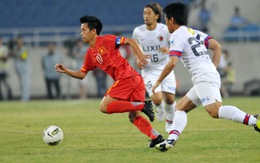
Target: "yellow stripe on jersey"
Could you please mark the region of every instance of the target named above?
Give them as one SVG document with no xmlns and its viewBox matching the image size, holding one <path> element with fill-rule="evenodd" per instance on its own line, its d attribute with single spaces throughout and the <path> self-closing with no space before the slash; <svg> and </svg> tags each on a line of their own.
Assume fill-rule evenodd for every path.
<svg viewBox="0 0 260 163">
<path fill-rule="evenodd" d="M 192 34 L 193 36 L 195 33 L 195 31 L 193 29 L 189 28 L 187 28 L 188 32 Z"/>
<path fill-rule="evenodd" d="M 118 81 L 114 81 L 116 82 L 108 89 L 107 94 L 111 91 L 112 88 L 116 86 L 119 82 L 121 80 L 116 80 Z"/>
</svg>

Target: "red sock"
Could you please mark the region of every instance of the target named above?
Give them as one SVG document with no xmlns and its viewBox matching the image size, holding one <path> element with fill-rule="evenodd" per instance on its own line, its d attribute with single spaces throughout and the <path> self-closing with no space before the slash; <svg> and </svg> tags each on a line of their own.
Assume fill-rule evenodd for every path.
<svg viewBox="0 0 260 163">
<path fill-rule="evenodd" d="M 152 139 L 153 139 L 157 138 L 158 134 L 157 131 L 154 130 L 148 120 L 147 120 L 143 117 L 140 115 L 136 118 L 135 119 L 133 123 L 140 131 Z M 151 132 L 154 131 L 154 133 L 157 135 L 155 135 Z"/>
<path fill-rule="evenodd" d="M 141 111 L 143 108 L 144 107 L 144 103 L 142 102 L 131 102 L 127 101 L 117 100 L 116 101 L 112 101 L 112 102 L 108 104 L 107 109 L 107 113 L 109 114 L 116 113 L 120 113 L 132 111 Z"/>
</svg>

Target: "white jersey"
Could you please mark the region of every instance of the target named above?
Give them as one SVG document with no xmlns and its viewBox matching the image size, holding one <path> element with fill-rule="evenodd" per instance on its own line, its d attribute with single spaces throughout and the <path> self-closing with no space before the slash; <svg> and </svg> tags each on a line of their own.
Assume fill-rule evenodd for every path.
<svg viewBox="0 0 260 163">
<path fill-rule="evenodd" d="M 152 30 L 147 30 L 146 25 L 144 24 L 135 28 L 133 32 L 133 37 L 138 43 L 144 54 L 151 55 L 151 58 L 149 62 L 141 72 L 143 77 L 144 77 L 149 74 L 152 74 L 158 76 L 162 71 L 165 66 L 168 62 L 169 58 L 169 54 L 164 54 L 158 50 L 162 47 L 169 47 L 169 44 L 170 34 L 166 25 L 159 23 L 157 23 L 156 29 Z"/>
<path fill-rule="evenodd" d="M 210 77 L 212 73 L 214 74 L 218 74 L 217 70 L 210 57 L 207 48 L 208 44 L 208 40 L 212 38 L 212 37 L 200 31 L 189 28 L 185 26 L 182 26 L 172 33 L 170 40 L 170 56 L 179 56 L 185 68 L 186 67 L 187 67 L 192 76 L 192 80 L 193 84 L 195 84 L 202 81 L 211 81 Z M 200 75 L 204 75 L 207 74 L 207 76 L 203 76 L 203 77 Z"/>
<path fill-rule="evenodd" d="M 155 29 L 151 31 L 146 29 L 146 25 L 142 25 L 138 27 L 135 28 L 133 33 L 133 37 L 138 43 L 142 50 L 144 54 L 151 55 L 151 60 L 150 58 L 149 62 L 141 72 L 143 78 L 145 83 L 147 92 L 148 92 L 149 96 L 153 96 L 152 87 L 156 82 L 158 77 L 161 73 L 165 66 L 168 62 L 169 60 L 169 56 L 168 54 L 164 54 L 158 50 L 162 47 L 166 47 L 169 48 L 169 44 L 170 34 L 166 25 L 159 23 L 157 23 L 157 25 Z M 162 82 L 160 86 L 156 88 L 155 92 L 159 92 L 161 91 L 170 93 L 175 94 L 176 88 L 176 84 L 174 72 L 172 71 Z"/>
</svg>

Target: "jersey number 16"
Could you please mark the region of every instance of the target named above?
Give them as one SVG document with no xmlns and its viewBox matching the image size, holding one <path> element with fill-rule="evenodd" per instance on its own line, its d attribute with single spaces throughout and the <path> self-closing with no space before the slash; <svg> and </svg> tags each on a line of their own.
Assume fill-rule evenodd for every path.
<svg viewBox="0 0 260 163">
<path fill-rule="evenodd" d="M 158 62 L 159 61 L 158 54 L 153 54 L 151 58 L 151 62 Z"/>
</svg>

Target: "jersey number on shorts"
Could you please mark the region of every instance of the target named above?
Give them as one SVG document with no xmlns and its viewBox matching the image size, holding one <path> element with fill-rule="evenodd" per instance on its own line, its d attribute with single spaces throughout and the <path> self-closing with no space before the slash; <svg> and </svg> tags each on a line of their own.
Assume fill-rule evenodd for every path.
<svg viewBox="0 0 260 163">
<path fill-rule="evenodd" d="M 146 85 L 147 88 L 150 89 L 152 88 L 152 84 L 151 81 L 148 81 Z"/>
</svg>

